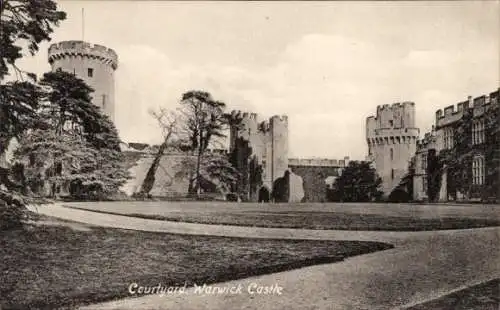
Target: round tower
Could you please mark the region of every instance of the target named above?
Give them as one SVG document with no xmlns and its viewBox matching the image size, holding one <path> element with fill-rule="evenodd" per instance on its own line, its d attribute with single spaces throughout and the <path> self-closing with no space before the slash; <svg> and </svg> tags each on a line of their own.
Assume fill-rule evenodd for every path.
<svg viewBox="0 0 500 310">
<path fill-rule="evenodd" d="M 64 41 L 50 45 L 48 52 L 48 60 L 54 72 L 59 69 L 73 74 L 85 81 L 88 85 L 94 89 L 92 96 L 92 102 L 97 106 L 113 121 L 115 112 L 115 96 L 114 73 L 118 65 L 118 57 L 115 51 L 102 45 L 93 44 L 82 41 Z"/>
</svg>

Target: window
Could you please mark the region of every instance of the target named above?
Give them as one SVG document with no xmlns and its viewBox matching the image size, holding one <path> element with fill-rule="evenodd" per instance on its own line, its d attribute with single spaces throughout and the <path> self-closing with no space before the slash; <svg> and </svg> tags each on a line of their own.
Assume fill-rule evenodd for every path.
<svg viewBox="0 0 500 310">
<path fill-rule="evenodd" d="M 102 104 L 103 110 L 105 108 L 106 104 L 106 95 L 102 95 Z"/>
<path fill-rule="evenodd" d="M 424 175 L 422 184 L 423 190 L 426 194 L 427 192 L 428 187 L 427 182 L 427 177 L 428 176 Z"/>
<path fill-rule="evenodd" d="M 393 155 L 393 150 L 391 147 L 390 152 L 390 159 L 392 162 L 394 155 L 393 157 L 394 153 Z"/>
<path fill-rule="evenodd" d="M 482 121 L 478 121 L 477 124 L 477 143 L 479 144 L 483 142 L 482 129 L 483 126 Z"/>
<path fill-rule="evenodd" d="M 394 179 L 394 169 L 391 169 L 391 179 Z"/>
<path fill-rule="evenodd" d="M 76 75 L 76 69 L 74 67 L 73 71 L 73 75 Z"/>
<path fill-rule="evenodd" d="M 472 131 L 472 143 L 475 144 L 480 144 L 485 142 L 485 127 L 484 120 L 478 120 L 473 122 Z"/>
<path fill-rule="evenodd" d="M 445 128 L 444 131 L 444 148 L 446 149 L 450 149 L 452 148 L 454 143 L 453 138 L 453 129 L 451 128 Z"/>
<path fill-rule="evenodd" d="M 422 154 L 422 160 L 421 164 L 422 170 L 423 171 L 425 172 L 427 169 L 427 154 Z"/>
<path fill-rule="evenodd" d="M 88 77 L 93 77 L 93 68 L 88 68 Z"/>
<path fill-rule="evenodd" d="M 485 171 L 484 158 L 481 156 L 477 156 L 479 157 L 474 158 L 472 165 L 473 183 L 475 185 L 483 185 L 485 180 Z"/>
<path fill-rule="evenodd" d="M 393 127 L 393 120 L 389 120 L 389 126 L 392 127 Z"/>
</svg>

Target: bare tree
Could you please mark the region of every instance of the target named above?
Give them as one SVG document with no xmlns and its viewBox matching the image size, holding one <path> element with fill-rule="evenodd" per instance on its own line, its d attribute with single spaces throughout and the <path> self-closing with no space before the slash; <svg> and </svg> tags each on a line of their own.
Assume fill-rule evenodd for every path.
<svg viewBox="0 0 500 310">
<path fill-rule="evenodd" d="M 170 110 L 163 108 L 161 108 L 157 111 L 150 110 L 149 112 L 157 121 L 162 131 L 163 141 L 159 148 L 142 184 L 140 194 L 146 196 L 151 192 L 155 182 L 155 176 L 159 166 L 161 158 L 164 155 L 167 148 L 179 148 L 182 144 L 180 132 L 180 125 L 181 115 L 178 110 Z"/>
</svg>

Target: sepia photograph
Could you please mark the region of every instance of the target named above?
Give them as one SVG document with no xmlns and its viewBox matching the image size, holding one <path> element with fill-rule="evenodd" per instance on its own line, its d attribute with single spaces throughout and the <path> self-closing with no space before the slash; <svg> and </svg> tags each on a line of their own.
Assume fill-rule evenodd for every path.
<svg viewBox="0 0 500 310">
<path fill-rule="evenodd" d="M 204 309 L 301 310 L 500 310 L 500 0 L 442 1 L 260 1 L 40 0 L 0 0 L 0 310 L 63 309 L 100 310 L 195 310 Z"/>
</svg>

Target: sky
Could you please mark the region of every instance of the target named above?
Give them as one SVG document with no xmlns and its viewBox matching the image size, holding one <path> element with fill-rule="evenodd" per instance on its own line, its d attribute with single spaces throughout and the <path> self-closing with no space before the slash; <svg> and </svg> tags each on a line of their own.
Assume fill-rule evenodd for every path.
<svg viewBox="0 0 500 310">
<path fill-rule="evenodd" d="M 69 15 L 53 33 L 51 42 L 42 44 L 40 52 L 34 57 L 27 57 L 18 63 L 25 70 L 41 73 L 48 71 L 47 52 L 50 43 L 66 40 L 83 40 L 112 48 L 118 53 L 119 66 L 115 74 L 115 122 L 122 139 L 127 142 L 160 143 L 161 132 L 148 111 L 159 107 L 176 108 L 182 93 L 192 89 L 209 91 L 215 99 L 226 102 L 228 108 L 257 113 L 263 120 L 273 115 L 289 115 L 289 157 L 311 157 L 364 159 L 367 154 L 365 131 L 365 117 L 375 114 L 377 105 L 408 101 L 415 101 L 417 123 L 422 137 L 432 127 L 436 110 L 463 101 L 470 95 L 475 97 L 492 92 L 500 86 L 500 1 L 390 2 L 261 2 L 72 1 L 58 1 L 59 7 Z M 85 16 L 82 24 L 82 7 Z"/>
</svg>

